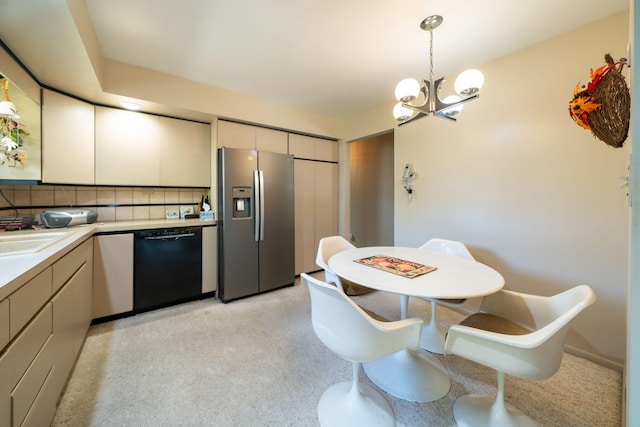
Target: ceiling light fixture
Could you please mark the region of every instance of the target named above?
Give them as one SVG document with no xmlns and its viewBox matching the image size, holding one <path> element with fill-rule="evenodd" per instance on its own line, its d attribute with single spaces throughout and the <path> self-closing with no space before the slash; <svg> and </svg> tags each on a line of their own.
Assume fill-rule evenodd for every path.
<svg viewBox="0 0 640 427">
<path fill-rule="evenodd" d="M 126 109 L 136 111 L 141 109 L 141 105 L 134 102 L 128 101 L 120 101 L 121 106 Z"/>
<path fill-rule="evenodd" d="M 433 72 L 433 30 L 441 24 L 444 19 L 439 15 L 431 15 L 424 19 L 420 25 L 421 29 L 429 32 L 430 41 L 429 48 L 429 80 L 423 80 L 422 84 L 412 78 L 405 78 L 398 83 L 395 90 L 395 96 L 398 101 L 393 110 L 394 117 L 403 123 L 429 115 L 433 115 L 455 121 L 455 117 L 462 109 L 464 103 L 479 97 L 478 93 L 482 86 L 484 81 L 483 75 L 479 70 L 471 69 L 465 71 L 459 75 L 455 82 L 454 87 L 458 95 L 451 95 L 441 100 L 438 93 L 442 82 L 444 82 L 444 77 L 434 81 Z M 424 99 L 423 103 L 418 106 L 410 103 L 418 98 L 421 94 Z"/>
</svg>

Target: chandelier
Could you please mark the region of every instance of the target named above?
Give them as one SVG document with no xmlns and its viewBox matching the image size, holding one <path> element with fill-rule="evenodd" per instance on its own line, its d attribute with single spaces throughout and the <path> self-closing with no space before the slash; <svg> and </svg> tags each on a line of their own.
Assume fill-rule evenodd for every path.
<svg viewBox="0 0 640 427">
<path fill-rule="evenodd" d="M 419 82 L 412 78 L 405 78 L 398 83 L 395 89 L 395 96 L 398 101 L 393 110 L 394 117 L 399 121 L 404 123 L 424 116 L 431 115 L 455 121 L 455 116 L 462 110 L 463 104 L 479 97 L 479 91 L 484 81 L 482 73 L 476 69 L 470 69 L 463 72 L 456 79 L 454 87 L 458 95 L 451 95 L 441 100 L 439 96 L 440 85 L 444 82 L 444 76 L 434 81 L 433 72 L 433 30 L 441 24 L 444 19 L 439 15 L 431 15 L 424 19 L 420 25 L 421 29 L 429 32 L 430 41 L 429 48 L 429 79 Z M 417 105 L 411 102 L 423 97 L 422 103 Z"/>
</svg>

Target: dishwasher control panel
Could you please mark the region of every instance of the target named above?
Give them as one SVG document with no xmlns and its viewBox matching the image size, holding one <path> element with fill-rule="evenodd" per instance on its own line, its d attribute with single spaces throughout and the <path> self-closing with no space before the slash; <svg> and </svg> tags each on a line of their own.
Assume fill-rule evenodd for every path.
<svg viewBox="0 0 640 427">
<path fill-rule="evenodd" d="M 194 236 L 198 229 L 190 228 L 176 228 L 172 229 L 165 229 L 147 230 L 137 231 L 135 234 L 136 238 L 141 239 L 152 239 L 173 238 Z"/>
</svg>

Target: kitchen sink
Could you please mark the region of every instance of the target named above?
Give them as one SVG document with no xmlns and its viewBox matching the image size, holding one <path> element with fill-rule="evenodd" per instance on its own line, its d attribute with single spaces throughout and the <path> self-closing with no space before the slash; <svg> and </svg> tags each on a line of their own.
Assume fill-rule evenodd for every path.
<svg viewBox="0 0 640 427">
<path fill-rule="evenodd" d="M 15 234 L 4 234 L 0 235 L 0 256 L 21 255 L 35 253 L 58 241 L 68 235 L 71 231 L 60 231 L 58 232 L 30 232 Z"/>
</svg>

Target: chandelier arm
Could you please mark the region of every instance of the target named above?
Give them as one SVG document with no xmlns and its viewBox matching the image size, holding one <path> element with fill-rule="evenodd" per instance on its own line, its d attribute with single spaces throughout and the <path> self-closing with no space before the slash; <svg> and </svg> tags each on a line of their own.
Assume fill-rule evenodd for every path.
<svg viewBox="0 0 640 427">
<path fill-rule="evenodd" d="M 450 116 L 442 112 L 439 111 L 434 114 L 437 117 L 447 119 L 455 122 L 458 120 L 452 116 Z"/>
<path fill-rule="evenodd" d="M 479 98 L 479 94 L 475 94 L 473 95 L 468 97 L 452 103 L 445 103 L 443 102 L 437 98 L 436 101 L 436 107 L 434 111 L 437 113 L 443 110 L 458 106 L 463 104 L 469 101 Z"/>
<path fill-rule="evenodd" d="M 429 85 L 430 85 L 428 81 L 424 80 L 423 83 L 424 83 L 420 89 L 420 91 L 424 97 L 424 103 L 417 105 L 404 102 L 401 104 L 405 107 L 417 111 L 423 111 L 428 114 L 430 105 L 428 105 L 430 101 L 429 98 L 429 93 L 430 93 L 428 89 Z M 429 108 L 424 109 L 425 105 Z"/>
<path fill-rule="evenodd" d="M 415 117 L 409 119 L 398 124 L 398 126 L 401 126 L 409 123 L 415 120 L 419 119 L 423 117 L 428 116 L 428 113 L 426 113 L 419 110 L 416 111 L 420 111 Z M 410 106 L 407 108 L 411 108 Z"/>
</svg>

